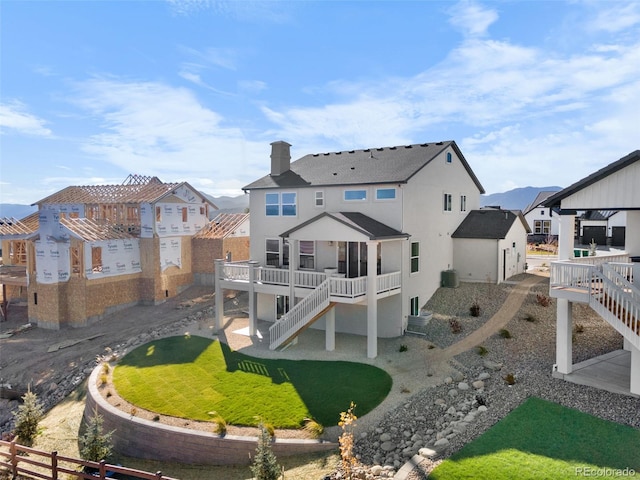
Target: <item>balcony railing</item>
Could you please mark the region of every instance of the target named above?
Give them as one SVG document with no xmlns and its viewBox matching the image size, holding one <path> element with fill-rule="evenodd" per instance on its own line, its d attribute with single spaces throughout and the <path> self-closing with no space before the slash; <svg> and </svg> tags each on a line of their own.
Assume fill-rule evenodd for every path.
<svg viewBox="0 0 640 480">
<path fill-rule="evenodd" d="M 312 271 L 296 270 L 294 274 L 294 286 L 300 288 L 315 289 L 329 278 L 329 292 L 332 297 L 354 298 L 366 295 L 367 291 L 367 277 L 345 278 L 335 277 L 325 273 Z M 265 285 L 289 286 L 290 282 L 290 270 L 271 267 L 261 267 L 255 266 L 254 282 Z M 224 281 L 249 283 L 251 265 L 247 263 L 224 263 L 221 274 Z M 376 276 L 377 286 L 376 293 L 392 292 L 401 288 L 401 273 L 397 271 Z"/>
</svg>

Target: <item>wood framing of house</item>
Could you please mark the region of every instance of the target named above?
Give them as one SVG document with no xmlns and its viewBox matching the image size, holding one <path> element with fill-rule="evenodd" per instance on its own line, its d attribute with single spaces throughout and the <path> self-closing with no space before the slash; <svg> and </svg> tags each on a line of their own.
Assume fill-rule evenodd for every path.
<svg viewBox="0 0 640 480">
<path fill-rule="evenodd" d="M 192 267 L 194 278 L 194 284 L 215 286 L 215 260 L 222 258 L 229 262 L 248 260 L 250 256 L 250 230 L 249 213 L 229 213 L 218 215 L 193 236 L 192 244 L 194 261 Z"/>
<path fill-rule="evenodd" d="M 194 283 L 192 265 L 201 263 L 192 252 L 192 237 L 207 224 L 210 210 L 216 208 L 208 199 L 187 183 L 163 183 L 156 177 L 129 176 L 122 185 L 70 186 L 37 202 L 38 211 L 30 226 L 27 221 L 9 225 L 0 225 L 0 236 L 4 242 L 24 241 L 26 248 L 26 264 L 17 264 L 22 257 L 15 248 L 3 249 L 3 261 L 24 269 L 28 276 L 27 296 L 29 319 L 41 327 L 57 329 L 66 326 L 82 326 L 103 317 L 111 311 L 135 304 L 158 304 L 175 295 Z"/>
</svg>

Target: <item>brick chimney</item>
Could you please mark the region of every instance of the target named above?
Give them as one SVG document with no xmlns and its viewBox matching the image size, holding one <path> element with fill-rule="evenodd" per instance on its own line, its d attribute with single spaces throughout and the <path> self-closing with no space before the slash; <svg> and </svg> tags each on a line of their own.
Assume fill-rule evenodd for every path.
<svg viewBox="0 0 640 480">
<path fill-rule="evenodd" d="M 290 159 L 291 161 L 290 149 L 291 145 L 284 141 L 278 141 L 271 143 L 272 148 L 271 159 L 271 176 L 277 176 L 287 172 L 290 168 Z"/>
</svg>

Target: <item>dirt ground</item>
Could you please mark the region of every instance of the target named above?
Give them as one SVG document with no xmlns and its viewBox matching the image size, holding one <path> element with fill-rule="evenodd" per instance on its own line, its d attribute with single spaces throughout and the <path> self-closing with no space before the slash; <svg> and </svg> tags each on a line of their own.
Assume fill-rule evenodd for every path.
<svg viewBox="0 0 640 480">
<path fill-rule="evenodd" d="M 201 312 L 211 311 L 214 301 L 213 287 L 194 286 L 162 304 L 155 306 L 134 306 L 114 313 L 86 327 L 80 328 L 64 328 L 60 330 L 48 330 L 35 327 L 25 328 L 28 323 L 27 306 L 9 305 L 8 320 L 0 322 L 0 383 L 24 391 L 29 386 L 41 398 L 50 397 L 47 405 L 65 397 L 69 381 L 77 384 L 84 379 L 95 365 L 96 358 L 106 355 L 120 345 L 141 334 L 150 333 Z M 7 420 L 11 418 L 10 411 L 16 404 L 3 399 L 0 403 L 0 431 L 4 431 Z"/>
</svg>

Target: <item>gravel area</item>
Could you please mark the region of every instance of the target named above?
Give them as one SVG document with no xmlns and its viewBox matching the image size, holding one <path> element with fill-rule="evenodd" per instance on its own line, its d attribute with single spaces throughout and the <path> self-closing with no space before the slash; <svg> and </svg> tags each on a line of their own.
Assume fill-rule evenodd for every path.
<svg viewBox="0 0 640 480">
<path fill-rule="evenodd" d="M 506 326 L 511 338 L 495 334 L 482 343 L 487 352 L 481 356 L 475 348 L 458 355 L 451 360 L 459 373 L 445 380 L 443 384 L 428 388 L 414 395 L 399 407 L 389 412 L 376 424 L 358 436 L 354 450 L 364 465 L 392 465 L 396 471 L 412 457 L 417 464 L 404 478 L 411 480 L 424 479 L 434 466 L 479 436 L 529 397 L 535 396 L 609 420 L 640 428 L 640 399 L 613 393 L 552 378 L 551 371 L 555 358 L 555 300 L 545 308 L 538 303 L 536 294 L 548 295 L 548 280 L 533 287 L 518 312 Z M 487 321 L 499 308 L 512 286 L 461 284 L 459 288 L 439 290 L 425 307 L 434 313 L 432 322 L 426 327 L 424 340 L 446 348 Z M 622 348 L 622 340 L 619 334 L 586 305 L 574 304 L 574 326 L 580 325 L 581 332 L 575 332 L 573 363 Z M 432 443 L 439 438 L 446 438 L 444 447 L 436 448 L 433 457 L 414 456 L 424 447 L 434 448 Z M 484 313 L 476 318 L 469 316 L 468 307 L 477 298 Z M 449 326 L 449 318 L 458 318 L 463 328 L 461 333 L 453 334 Z M 509 372 L 515 376 L 516 384 L 508 385 L 503 379 Z M 482 379 L 481 388 L 475 388 L 478 379 Z M 491 367 L 503 365 L 499 372 Z M 384 470 L 379 478 L 384 478 Z"/>
</svg>

